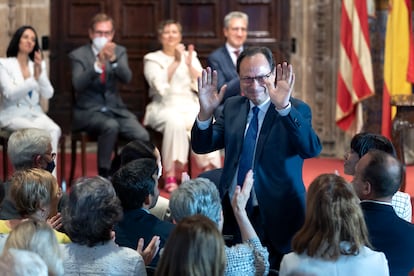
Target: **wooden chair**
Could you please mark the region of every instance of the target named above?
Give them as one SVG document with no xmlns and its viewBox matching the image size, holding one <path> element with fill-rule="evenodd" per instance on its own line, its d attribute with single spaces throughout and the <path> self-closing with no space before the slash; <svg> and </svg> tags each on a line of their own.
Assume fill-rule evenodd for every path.
<svg viewBox="0 0 414 276">
<path fill-rule="evenodd" d="M 77 146 L 80 141 L 80 150 L 81 172 L 81 176 L 83 177 L 87 175 L 87 148 L 86 150 L 87 143 L 97 143 L 97 137 L 90 135 L 85 131 L 72 131 L 71 135 L 71 163 L 70 167 L 69 188 L 73 181 L 75 173 L 77 156 Z M 114 148 L 114 154 L 117 155 L 118 153 L 118 141 Z"/>
<path fill-rule="evenodd" d="M 3 175 L 3 181 L 6 181 L 8 178 L 8 159 L 7 148 L 9 136 L 10 136 L 12 132 L 8 130 L 4 129 L 0 129 L 0 143 L 2 147 L 2 155 Z"/>
</svg>

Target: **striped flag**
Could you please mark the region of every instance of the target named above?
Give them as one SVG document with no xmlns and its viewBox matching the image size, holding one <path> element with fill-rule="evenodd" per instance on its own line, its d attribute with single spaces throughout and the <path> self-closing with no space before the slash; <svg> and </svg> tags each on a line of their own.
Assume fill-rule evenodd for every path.
<svg viewBox="0 0 414 276">
<path fill-rule="evenodd" d="M 414 82 L 414 43 L 411 23 L 411 0 L 389 0 L 389 10 L 387 22 L 385 43 L 384 64 L 384 81 L 383 92 L 382 115 L 382 134 L 390 139 L 391 135 L 391 122 L 395 114 L 396 110 L 391 110 L 390 100 L 392 96 L 398 94 L 407 95 L 412 94 L 412 82 Z"/>
<path fill-rule="evenodd" d="M 361 101 L 373 95 L 374 91 L 373 76 L 369 37 L 367 7 L 367 2 L 362 0 L 342 0 L 341 28 L 340 37 L 341 38 L 337 94 L 336 119 L 337 125 L 343 130 L 348 132 L 353 135 L 361 130 L 362 126 L 362 110 Z"/>
</svg>

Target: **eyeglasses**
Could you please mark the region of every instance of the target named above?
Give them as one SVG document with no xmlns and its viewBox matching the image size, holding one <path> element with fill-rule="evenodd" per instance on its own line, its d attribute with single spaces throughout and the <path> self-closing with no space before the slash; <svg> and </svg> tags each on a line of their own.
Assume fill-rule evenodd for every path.
<svg viewBox="0 0 414 276">
<path fill-rule="evenodd" d="M 96 30 L 93 32 L 97 35 L 102 37 L 103 36 L 107 37 L 112 35 L 113 34 L 113 30 L 109 31 L 100 31 Z"/>
<path fill-rule="evenodd" d="M 56 156 L 56 153 L 51 153 L 50 156 L 51 156 L 51 160 L 55 160 Z"/>
<path fill-rule="evenodd" d="M 254 84 L 252 83 L 256 80 L 259 84 L 265 84 L 265 81 L 271 76 L 272 72 L 271 70 L 268 74 L 256 76 L 254 77 L 246 77 L 240 78 L 240 81 L 244 84 Z"/>
<path fill-rule="evenodd" d="M 45 155 L 49 155 L 51 158 L 51 160 L 55 160 L 56 156 L 56 153 L 55 153 L 51 152 L 53 153 L 45 153 Z"/>
</svg>

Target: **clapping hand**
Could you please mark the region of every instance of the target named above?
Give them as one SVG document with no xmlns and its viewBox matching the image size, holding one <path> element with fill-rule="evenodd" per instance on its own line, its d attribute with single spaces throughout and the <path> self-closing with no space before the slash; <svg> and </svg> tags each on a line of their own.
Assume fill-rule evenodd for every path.
<svg viewBox="0 0 414 276">
<path fill-rule="evenodd" d="M 42 55 L 40 51 L 41 50 L 35 51 L 34 56 L 34 77 L 37 81 L 38 80 L 41 73 L 41 71 Z"/>
<path fill-rule="evenodd" d="M 53 229 L 58 230 L 62 227 L 62 220 L 61 213 L 57 213 L 56 215 L 47 219 L 47 222 Z"/>
<path fill-rule="evenodd" d="M 143 258 L 145 265 L 149 265 L 152 261 L 153 259 L 156 255 L 159 250 L 160 238 L 159 236 L 153 236 L 153 237 L 147 247 L 143 250 L 144 244 L 144 239 L 142 238 L 139 239 L 137 247 L 137 251 Z"/>
<path fill-rule="evenodd" d="M 218 106 L 222 100 L 226 89 L 226 85 L 222 86 L 219 93 L 217 93 L 217 71 L 212 71 L 210 67 L 208 67 L 202 71 L 202 76 L 198 78 L 198 93 L 200 105 L 200 111 L 198 116 L 199 120 L 204 121 L 212 117 L 214 111 Z"/>
</svg>

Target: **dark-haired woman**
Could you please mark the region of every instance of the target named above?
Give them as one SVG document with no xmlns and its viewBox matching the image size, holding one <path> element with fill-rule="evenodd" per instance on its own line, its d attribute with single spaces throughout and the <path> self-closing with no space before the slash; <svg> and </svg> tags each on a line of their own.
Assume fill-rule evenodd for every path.
<svg viewBox="0 0 414 276">
<path fill-rule="evenodd" d="M 58 141 L 61 134 L 61 129 L 54 121 L 47 116 L 41 106 L 41 99 L 48 100 L 53 96 L 54 90 L 48 78 L 46 70 L 46 64 L 42 57 L 38 41 L 38 37 L 33 27 L 29 26 L 21 26 L 14 34 L 7 48 L 7 58 L 0 59 L 0 127 L 15 130 L 25 128 L 37 128 L 47 130 L 50 134 L 52 138 L 52 152 L 57 152 L 58 148 Z"/>
</svg>

